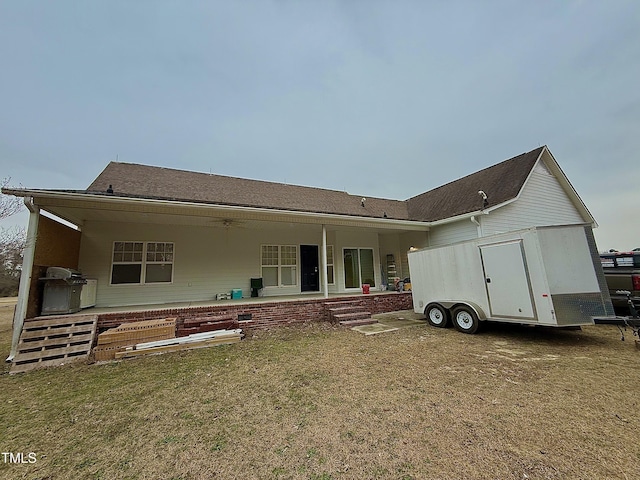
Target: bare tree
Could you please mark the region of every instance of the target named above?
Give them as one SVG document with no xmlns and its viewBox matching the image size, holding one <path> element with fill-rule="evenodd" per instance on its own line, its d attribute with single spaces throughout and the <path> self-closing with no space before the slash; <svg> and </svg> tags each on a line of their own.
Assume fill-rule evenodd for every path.
<svg viewBox="0 0 640 480">
<path fill-rule="evenodd" d="M 0 220 L 11 216 L 17 213 L 22 209 L 23 205 L 21 201 L 18 197 L 2 194 L 0 197 Z M 5 177 L 0 184 L 0 187 L 5 188 L 8 184 L 10 180 L 10 177 Z"/>
<path fill-rule="evenodd" d="M 24 227 L 15 226 L 10 228 L 0 228 L 0 296 L 17 296 L 22 264 L 22 254 L 24 249 L 26 238 L 26 233 Z M 2 194 L 0 197 L 0 220 L 11 216 L 19 212 L 22 207 L 22 202 L 18 197 Z M 2 188 L 6 187 L 10 179 L 5 177 L 1 183 Z"/>
</svg>

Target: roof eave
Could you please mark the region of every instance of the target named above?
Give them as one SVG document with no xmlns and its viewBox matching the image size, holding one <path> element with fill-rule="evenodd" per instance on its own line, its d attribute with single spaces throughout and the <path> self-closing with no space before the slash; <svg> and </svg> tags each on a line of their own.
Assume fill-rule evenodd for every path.
<svg viewBox="0 0 640 480">
<path fill-rule="evenodd" d="M 335 214 L 243 206 L 205 203 L 171 200 L 125 197 L 114 195 L 98 195 L 79 192 L 23 189 L 2 189 L 3 193 L 23 197 L 32 196 L 37 205 L 39 199 L 51 201 L 59 200 L 83 202 L 91 201 L 113 206 L 120 205 L 127 205 L 181 208 L 188 208 L 198 211 L 204 216 L 208 213 L 240 212 L 268 217 L 285 217 L 290 221 L 298 221 L 305 223 L 364 226 L 379 228 L 390 228 L 421 231 L 427 231 L 432 223 L 420 221 Z"/>
</svg>

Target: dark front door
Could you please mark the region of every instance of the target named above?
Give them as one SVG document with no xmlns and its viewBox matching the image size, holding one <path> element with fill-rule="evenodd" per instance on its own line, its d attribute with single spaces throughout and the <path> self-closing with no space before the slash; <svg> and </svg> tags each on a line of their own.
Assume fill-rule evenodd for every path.
<svg viewBox="0 0 640 480">
<path fill-rule="evenodd" d="M 317 245 L 301 245 L 300 248 L 302 281 L 301 282 L 301 292 L 313 291 L 315 292 L 319 291 L 319 270 L 318 247 Z"/>
</svg>

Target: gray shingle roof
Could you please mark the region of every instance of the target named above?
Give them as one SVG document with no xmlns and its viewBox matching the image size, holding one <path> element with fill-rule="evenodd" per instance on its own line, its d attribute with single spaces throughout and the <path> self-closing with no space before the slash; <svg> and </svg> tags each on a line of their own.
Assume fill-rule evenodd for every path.
<svg viewBox="0 0 640 480">
<path fill-rule="evenodd" d="M 488 207 L 516 198 L 544 147 L 538 148 L 406 200 L 402 201 L 367 197 L 364 208 L 361 204 L 362 197 L 339 191 L 193 172 L 181 170 L 127 163 L 111 162 L 86 190 L 90 193 L 104 194 L 111 184 L 115 195 L 132 197 L 161 199 L 216 204 L 367 217 L 389 218 L 402 220 L 435 221 L 480 210 L 484 204 L 477 191 L 482 190 L 488 195 Z"/>
<path fill-rule="evenodd" d="M 91 192 L 105 192 L 111 184 L 115 195 L 175 200 L 216 204 L 332 214 L 340 214 L 354 216 L 383 218 L 386 213 L 388 218 L 408 220 L 407 204 L 402 201 L 366 197 L 364 208 L 361 203 L 362 197 L 339 191 L 247 179 L 135 164 L 111 162 L 87 189 Z"/>
<path fill-rule="evenodd" d="M 480 210 L 483 206 L 483 199 L 477 192 L 483 190 L 487 196 L 487 207 L 491 207 L 512 199 L 518 195 L 537 160 L 545 147 L 544 146 L 512 158 L 414 197 L 407 200 L 409 216 L 412 220 L 429 221 L 436 221 Z"/>
</svg>

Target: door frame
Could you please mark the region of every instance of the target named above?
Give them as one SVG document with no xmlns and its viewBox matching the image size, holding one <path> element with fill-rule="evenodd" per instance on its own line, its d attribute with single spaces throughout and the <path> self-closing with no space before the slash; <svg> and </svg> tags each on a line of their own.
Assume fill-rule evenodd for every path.
<svg viewBox="0 0 640 480">
<path fill-rule="evenodd" d="M 319 246 L 312 244 L 300 244 L 300 286 L 301 292 L 320 292 L 320 275 Z M 310 283 L 308 280 L 309 276 L 316 279 Z"/>
</svg>

